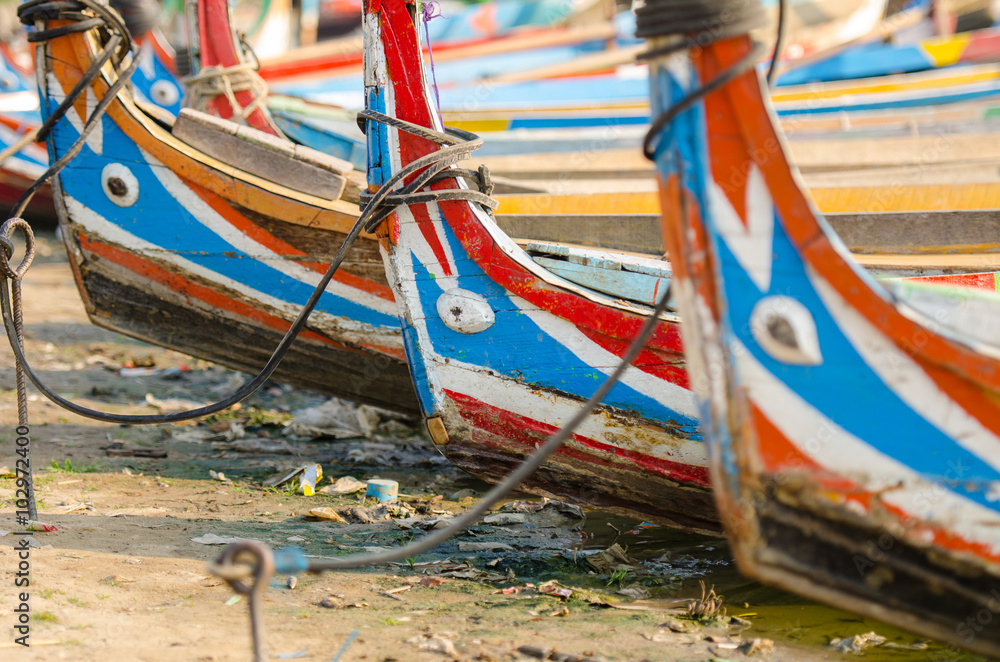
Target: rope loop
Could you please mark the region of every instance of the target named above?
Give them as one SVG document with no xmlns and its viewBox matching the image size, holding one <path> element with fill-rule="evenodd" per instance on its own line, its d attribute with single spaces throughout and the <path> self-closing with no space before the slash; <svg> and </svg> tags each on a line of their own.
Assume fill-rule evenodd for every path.
<svg viewBox="0 0 1000 662">
<path fill-rule="evenodd" d="M 4 252 L 0 256 L 0 273 L 8 279 L 15 280 L 22 278 L 30 267 L 35 255 L 35 238 L 30 224 L 22 218 L 10 218 L 0 228 L 0 240 L 4 247 Z M 17 268 L 12 268 L 9 261 L 13 256 L 13 245 L 10 239 L 15 231 L 20 231 L 24 237 L 26 248 L 25 255 Z"/>
<path fill-rule="evenodd" d="M 255 111 L 265 109 L 269 89 L 267 84 L 257 72 L 257 64 L 248 62 L 227 67 L 215 66 L 204 67 L 197 74 L 181 79 L 186 89 L 184 106 L 201 111 L 207 111 L 211 101 L 220 96 L 224 96 L 238 119 L 245 120 Z M 253 98 L 252 102 L 244 108 L 235 96 L 240 92 L 250 92 Z"/>
<path fill-rule="evenodd" d="M 269 548 L 261 543 L 247 541 L 229 545 L 222 553 L 216 562 L 209 564 L 209 571 L 227 582 L 238 595 L 249 596 L 249 610 L 255 662 L 263 662 L 266 657 L 264 649 L 264 629 L 262 603 L 263 596 L 276 572 L 275 555 Z M 244 579 L 253 578 L 253 582 L 249 587 Z"/>
<path fill-rule="evenodd" d="M 74 21 L 70 24 L 45 30 L 39 28 L 28 34 L 28 41 L 33 43 L 45 41 L 69 34 L 84 32 L 96 28 L 107 26 L 111 32 L 119 34 L 121 38 L 116 55 L 119 61 L 125 58 L 132 48 L 132 38 L 123 18 L 116 10 L 95 0 L 29 0 L 19 6 L 17 10 L 18 17 L 23 24 L 38 28 L 35 22 L 42 21 L 61 20 Z"/>
<path fill-rule="evenodd" d="M 450 128 L 443 132 L 437 131 L 371 110 L 365 110 L 358 114 L 358 124 L 366 130 L 369 120 L 390 126 L 435 143 L 443 148 L 409 163 L 384 184 L 375 195 L 362 193 L 363 216 L 372 214 L 364 229 L 372 233 L 383 220 L 401 206 L 452 201 L 465 201 L 478 203 L 491 212 L 496 210 L 500 204 L 491 196 L 494 187 L 487 167 L 483 165 L 476 171 L 453 168 L 455 164 L 483 145 L 483 139 L 471 132 Z M 456 189 L 421 191 L 426 187 L 445 180 L 452 180 L 457 177 L 473 180 L 479 184 L 480 191 L 460 188 Z M 405 184 L 405 179 L 417 175 L 409 184 Z"/>
</svg>

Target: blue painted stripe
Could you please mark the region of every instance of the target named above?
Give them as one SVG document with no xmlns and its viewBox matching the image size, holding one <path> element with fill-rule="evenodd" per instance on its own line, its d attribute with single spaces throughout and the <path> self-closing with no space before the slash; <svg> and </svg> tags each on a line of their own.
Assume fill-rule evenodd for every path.
<svg viewBox="0 0 1000 662">
<path fill-rule="evenodd" d="M 392 177 L 392 168 L 391 155 L 388 144 L 388 127 L 380 122 L 367 122 L 366 130 L 368 153 L 368 182 L 370 186 L 380 187 Z M 386 108 L 385 89 L 378 87 L 369 87 L 366 92 L 367 99 L 365 108 L 386 114 Z"/>
<path fill-rule="evenodd" d="M 835 105 L 827 105 L 811 107 L 807 105 L 801 105 L 790 108 L 786 107 L 778 107 L 777 114 L 782 117 L 839 113 L 844 112 L 858 112 L 878 110 L 914 108 L 993 98 L 1000 96 L 1000 82 L 996 87 L 968 92 L 947 92 L 939 94 L 931 94 L 927 96 L 916 96 L 879 102 L 857 103 L 847 103 Z"/>
<path fill-rule="evenodd" d="M 492 280 L 473 262 L 467 259 L 457 260 L 455 266 L 461 287 L 481 295 L 491 304 L 497 320 L 490 329 L 473 335 L 461 334 L 446 327 L 437 312 L 436 304 L 443 291 L 416 255 L 412 255 L 421 311 L 435 354 L 440 357 L 484 368 L 516 381 L 556 391 L 580 398 L 589 398 L 605 380 L 606 374 L 585 363 L 557 338 L 552 337 L 530 319 L 511 299 L 507 292 Z M 701 439 L 696 420 L 668 408 L 623 383 L 612 389 L 604 404 L 624 410 L 633 411 L 650 420 L 658 421 L 675 432 L 692 439 Z M 444 230 L 453 255 L 462 256 L 466 253 L 449 227 Z M 487 375 L 482 375 L 482 379 L 492 379 Z"/>
<path fill-rule="evenodd" d="M 1000 473 L 929 422 L 902 400 L 865 361 L 839 327 L 810 283 L 804 264 L 777 219 L 773 249 L 774 259 L 772 282 L 768 292 L 761 292 L 713 229 L 713 240 L 725 289 L 727 319 L 723 329 L 726 335 L 739 340 L 768 371 L 817 410 L 846 431 L 916 472 L 983 506 L 1000 512 L 1000 503 L 987 501 L 982 481 L 1000 481 Z M 812 367 L 791 366 L 772 359 L 756 342 L 750 330 L 751 313 L 759 300 L 772 294 L 795 298 L 813 313 L 824 358 L 823 365 Z M 823 430 L 817 430 L 817 443 L 824 443 Z M 954 472 L 961 467 L 961 476 Z"/>
<path fill-rule="evenodd" d="M 301 306 L 310 297 L 314 287 L 284 274 L 265 262 L 243 252 L 205 226 L 163 187 L 143 158 L 137 146 L 106 116 L 102 121 L 103 139 L 102 152 L 113 157 L 96 155 L 88 146 L 72 161 L 60 178 L 65 193 L 107 220 L 139 238 L 209 270 L 283 302 Z M 140 187 L 140 202 L 132 208 L 121 208 L 111 202 L 103 191 L 100 177 L 104 166 L 113 162 L 126 165 L 137 179 Z M 398 328 L 398 318 L 326 292 L 317 307 L 318 311 L 377 327 Z M 80 134 L 66 121 L 59 123 L 53 133 L 53 143 L 60 155 Z"/>
</svg>

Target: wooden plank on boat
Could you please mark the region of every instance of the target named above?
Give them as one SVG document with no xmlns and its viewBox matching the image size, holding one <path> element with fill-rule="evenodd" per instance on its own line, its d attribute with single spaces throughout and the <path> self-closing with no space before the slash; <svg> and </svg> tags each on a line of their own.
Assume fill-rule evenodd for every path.
<svg viewBox="0 0 1000 662">
<path fill-rule="evenodd" d="M 174 136 L 206 154 L 250 173 L 301 192 L 327 199 L 339 199 L 347 186 L 344 174 L 353 171 L 351 164 L 306 147 L 298 146 L 272 135 L 191 109 L 183 109 L 171 130 Z"/>
<path fill-rule="evenodd" d="M 884 170 L 902 168 L 917 169 L 916 175 L 923 173 L 927 183 L 949 183 L 941 179 L 933 181 L 939 174 L 941 165 L 966 166 L 989 172 L 989 177 L 996 178 L 1000 172 L 1000 140 L 992 133 L 959 134 L 862 138 L 799 139 L 789 144 L 796 165 L 803 173 L 813 176 L 817 173 Z M 636 149 L 594 152 L 588 151 L 487 156 L 480 160 L 491 168 L 492 174 L 520 180 L 554 180 L 600 178 L 652 178 L 655 172 L 652 164 Z M 875 172 L 857 173 L 858 180 L 873 186 L 870 176 L 885 176 Z M 908 184 L 922 183 L 909 178 L 903 180 L 899 170 L 891 170 L 891 176 Z M 810 186 L 829 187 L 811 177 Z M 974 181 L 986 181 L 981 174 Z M 962 173 L 967 177 L 975 173 Z"/>
<path fill-rule="evenodd" d="M 654 306 L 669 284 L 669 279 L 636 272 L 620 268 L 616 269 L 598 267 L 545 257 L 535 256 L 534 261 L 560 277 L 593 290 L 614 296 L 618 298 Z"/>
<path fill-rule="evenodd" d="M 962 266 L 955 260 L 958 255 L 990 255 L 977 266 L 994 265 L 1000 252 L 1000 209 L 988 210 L 829 214 L 826 219 L 851 251 L 857 254 L 878 255 L 893 254 L 899 256 L 895 263 L 899 265 L 913 265 L 930 261 L 936 256 L 948 256 L 939 266 L 949 263 L 957 268 L 972 268 L 973 263 Z M 665 251 L 660 233 L 660 217 L 658 213 L 636 214 L 502 214 L 496 217 L 499 227 L 511 237 L 553 242 L 652 255 L 662 255 Z"/>
</svg>

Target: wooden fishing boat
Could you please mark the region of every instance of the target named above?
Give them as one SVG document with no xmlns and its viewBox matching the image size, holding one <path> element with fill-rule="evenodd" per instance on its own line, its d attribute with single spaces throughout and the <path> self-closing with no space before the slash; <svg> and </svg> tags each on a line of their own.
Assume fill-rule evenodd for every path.
<svg viewBox="0 0 1000 662">
<path fill-rule="evenodd" d="M 1000 657 L 1000 630 L 990 624 L 1000 610 L 1000 358 L 996 333 L 997 297 L 955 297 L 935 289 L 878 285 L 856 265 L 802 192 L 755 71 L 733 70 L 753 47 L 745 34 L 730 33 L 700 50 L 653 61 L 653 103 L 659 116 L 695 90 L 731 70 L 730 80 L 667 120 L 650 144 L 660 171 L 666 242 L 671 256 L 691 380 L 699 395 L 717 502 L 739 566 L 750 576 L 992 657 Z M 647 29 L 653 53 L 677 36 Z M 648 12 L 669 11 L 673 1 L 646 3 Z"/>
<path fill-rule="evenodd" d="M 596 127 L 609 131 L 621 127 L 645 127 L 649 124 L 648 81 L 644 72 L 628 71 L 604 76 L 491 85 L 486 95 L 475 96 L 475 90 L 464 87 L 442 88 L 439 95 L 447 124 L 472 131 L 493 131 L 575 129 Z M 898 111 L 997 99 L 1000 95 L 1000 64 L 990 63 L 865 79 L 784 87 L 774 91 L 772 97 L 776 111 L 783 122 L 824 117 L 849 122 L 852 114 L 879 111 Z M 329 96 L 293 86 L 279 86 L 280 92 L 321 101 L 350 100 L 335 93 Z"/>
<path fill-rule="evenodd" d="M 351 165 L 259 131 L 186 109 L 173 125 L 138 108 L 126 87 L 117 95 L 80 153 L 54 183 L 58 213 L 71 264 L 89 316 L 96 324 L 190 354 L 254 373 L 260 368 L 312 290 L 358 214 L 359 186 Z M 372 237 L 355 246 L 342 272 L 326 291 L 309 325 L 279 369 L 278 380 L 402 411 L 417 410 L 408 376 L 394 302 Z M 47 42 L 38 64 L 46 113 L 78 82 L 102 46 L 99 32 L 93 30 L 57 37 Z M 117 74 L 106 66 L 82 99 L 53 130 L 48 146 L 60 158 L 80 135 L 88 112 L 108 91 Z M 45 24 L 51 28 L 66 22 L 48 17 Z"/>
<path fill-rule="evenodd" d="M 778 79 L 778 86 L 797 85 L 923 71 L 956 65 L 998 61 L 1000 57 L 1000 28 L 991 27 L 973 32 L 931 37 L 911 43 L 867 43 L 844 49 L 832 56 L 783 72 Z"/>
<path fill-rule="evenodd" d="M 435 61 L 439 63 L 457 62 L 494 57 L 506 53 L 528 51 L 543 55 L 549 63 L 569 60 L 585 52 L 600 48 L 616 38 L 617 32 L 609 22 L 604 1 L 590 2 L 595 7 L 580 19 L 566 23 L 564 11 L 546 11 L 545 3 L 525 2 L 505 2 L 504 19 L 500 23 L 479 19 L 479 30 L 464 16 L 443 17 L 431 24 Z M 360 73 L 362 62 L 361 38 L 350 37 L 293 50 L 261 61 L 260 74 L 271 84 L 289 80 L 326 79 L 339 75 Z M 496 2 L 471 9 L 472 14 L 497 12 Z M 526 20 L 518 25 L 510 24 L 515 14 L 523 15 Z M 530 68 L 538 64 L 526 58 L 521 68 Z M 570 4 L 558 2 L 564 10 Z"/>
<path fill-rule="evenodd" d="M 29 142 L 7 158 L 0 166 L 0 207 L 9 210 L 33 182 L 46 170 L 48 161 L 44 146 L 34 142 Z M 25 137 L 35 133 L 39 126 L 37 112 L 37 95 L 26 92 L 16 92 L 8 94 L 0 94 L 0 153 L 24 141 Z M 51 189 L 47 187 L 40 191 L 26 211 L 26 215 L 29 219 L 43 223 L 52 224 L 56 219 Z M 26 109 L 34 102 L 34 112 Z M 7 110 L 11 108 L 21 108 L 24 110 Z"/>
<path fill-rule="evenodd" d="M 577 261 L 537 258 L 508 238 L 479 203 L 462 201 L 412 205 L 391 215 L 379 231 L 400 312 L 407 353 L 420 403 L 435 444 L 456 465 L 490 481 L 499 480 L 579 408 L 622 354 L 652 308 L 649 299 L 665 289 L 669 278 L 661 260 L 570 253 Z M 719 530 L 704 469 L 706 459 L 682 362 L 676 317 L 665 316 L 651 345 L 598 412 L 591 415 L 568 445 L 528 482 L 527 489 L 704 533 Z M 414 2 L 365 2 L 367 98 L 373 100 L 368 109 L 417 125 L 443 131 L 424 83 Z M 410 133 L 369 119 L 366 130 L 370 144 L 379 146 L 369 164 L 369 186 L 378 188 L 410 163 L 434 150 L 435 145 Z M 557 269 L 602 272 L 586 265 L 590 261 L 620 259 L 620 282 L 588 287 L 559 276 Z M 435 190 L 458 189 L 453 180 L 434 185 Z"/>
<path fill-rule="evenodd" d="M 379 231 L 400 312 L 411 371 L 429 431 L 442 453 L 458 466 L 488 481 L 497 481 L 528 456 L 545 437 L 565 423 L 619 359 L 671 279 L 669 265 L 662 260 L 536 241 L 523 247 L 507 236 L 478 202 L 454 201 L 413 204 L 394 212 Z M 666 315 L 650 347 L 596 413 L 591 415 L 564 449 L 526 485 L 528 490 L 704 533 L 715 532 L 714 514 L 706 506 L 702 446 L 683 364 L 678 357 L 677 317 Z M 442 131 L 419 66 L 419 26 L 406 3 L 366 3 L 369 109 L 415 126 Z M 369 187 L 377 188 L 435 149 L 424 135 L 368 118 L 367 134 L 380 156 L 369 164 Z M 991 272 L 949 281 L 995 291 L 997 278 Z M 436 191 L 462 188 L 455 182 L 435 186 Z"/>
</svg>

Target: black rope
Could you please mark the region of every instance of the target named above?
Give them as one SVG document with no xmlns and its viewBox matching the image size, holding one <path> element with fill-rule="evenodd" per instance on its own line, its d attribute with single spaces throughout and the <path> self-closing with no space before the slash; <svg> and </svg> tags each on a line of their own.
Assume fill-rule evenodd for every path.
<svg viewBox="0 0 1000 662">
<path fill-rule="evenodd" d="M 787 18 L 787 0 L 779 0 L 779 8 L 777 28 L 777 36 L 772 59 L 767 72 L 766 79 L 769 87 L 773 88 L 775 85 L 780 64 L 784 51 L 787 28 L 786 24 Z"/>
<path fill-rule="evenodd" d="M 748 32 L 766 23 L 766 14 L 760 0 L 647 0 L 646 5 L 636 10 L 637 22 L 637 36 L 648 39 L 671 37 L 684 37 L 639 55 L 639 60 L 650 60 L 693 48 L 703 48 L 718 41 Z M 757 45 L 746 56 L 713 79 L 685 96 L 668 108 L 653 121 L 643 143 L 643 153 L 649 160 L 654 160 L 662 131 L 680 115 L 706 96 L 718 90 L 753 68 L 762 58 L 766 50 L 763 45 Z M 783 32 L 786 0 L 780 0 L 778 32 Z M 779 48 L 783 39 L 779 33 L 778 42 Z"/>
<path fill-rule="evenodd" d="M 310 559 L 305 571 L 316 573 L 326 571 L 353 569 L 403 561 L 408 558 L 417 556 L 451 539 L 478 520 L 531 476 L 574 434 L 576 430 L 598 406 L 648 344 L 667 311 L 672 292 L 672 282 L 656 305 L 639 334 L 634 340 L 613 373 L 606 378 L 600 387 L 563 428 L 553 435 L 501 483 L 495 486 L 472 508 L 453 520 L 448 526 L 435 531 L 419 541 L 397 549 L 372 554 L 349 556 L 333 559 Z"/>
<path fill-rule="evenodd" d="M 38 21 L 61 20 L 77 21 L 75 23 L 46 30 L 38 29 L 28 34 L 28 41 L 34 43 L 46 41 L 73 33 L 77 33 L 100 27 L 108 27 L 113 34 L 118 34 L 122 40 L 117 55 L 119 61 L 124 59 L 132 48 L 132 39 L 123 19 L 116 11 L 107 6 L 93 0 L 29 0 L 18 7 L 18 16 L 23 24 L 37 27 Z M 85 9 L 92 12 L 93 16 L 81 12 Z"/>
</svg>

